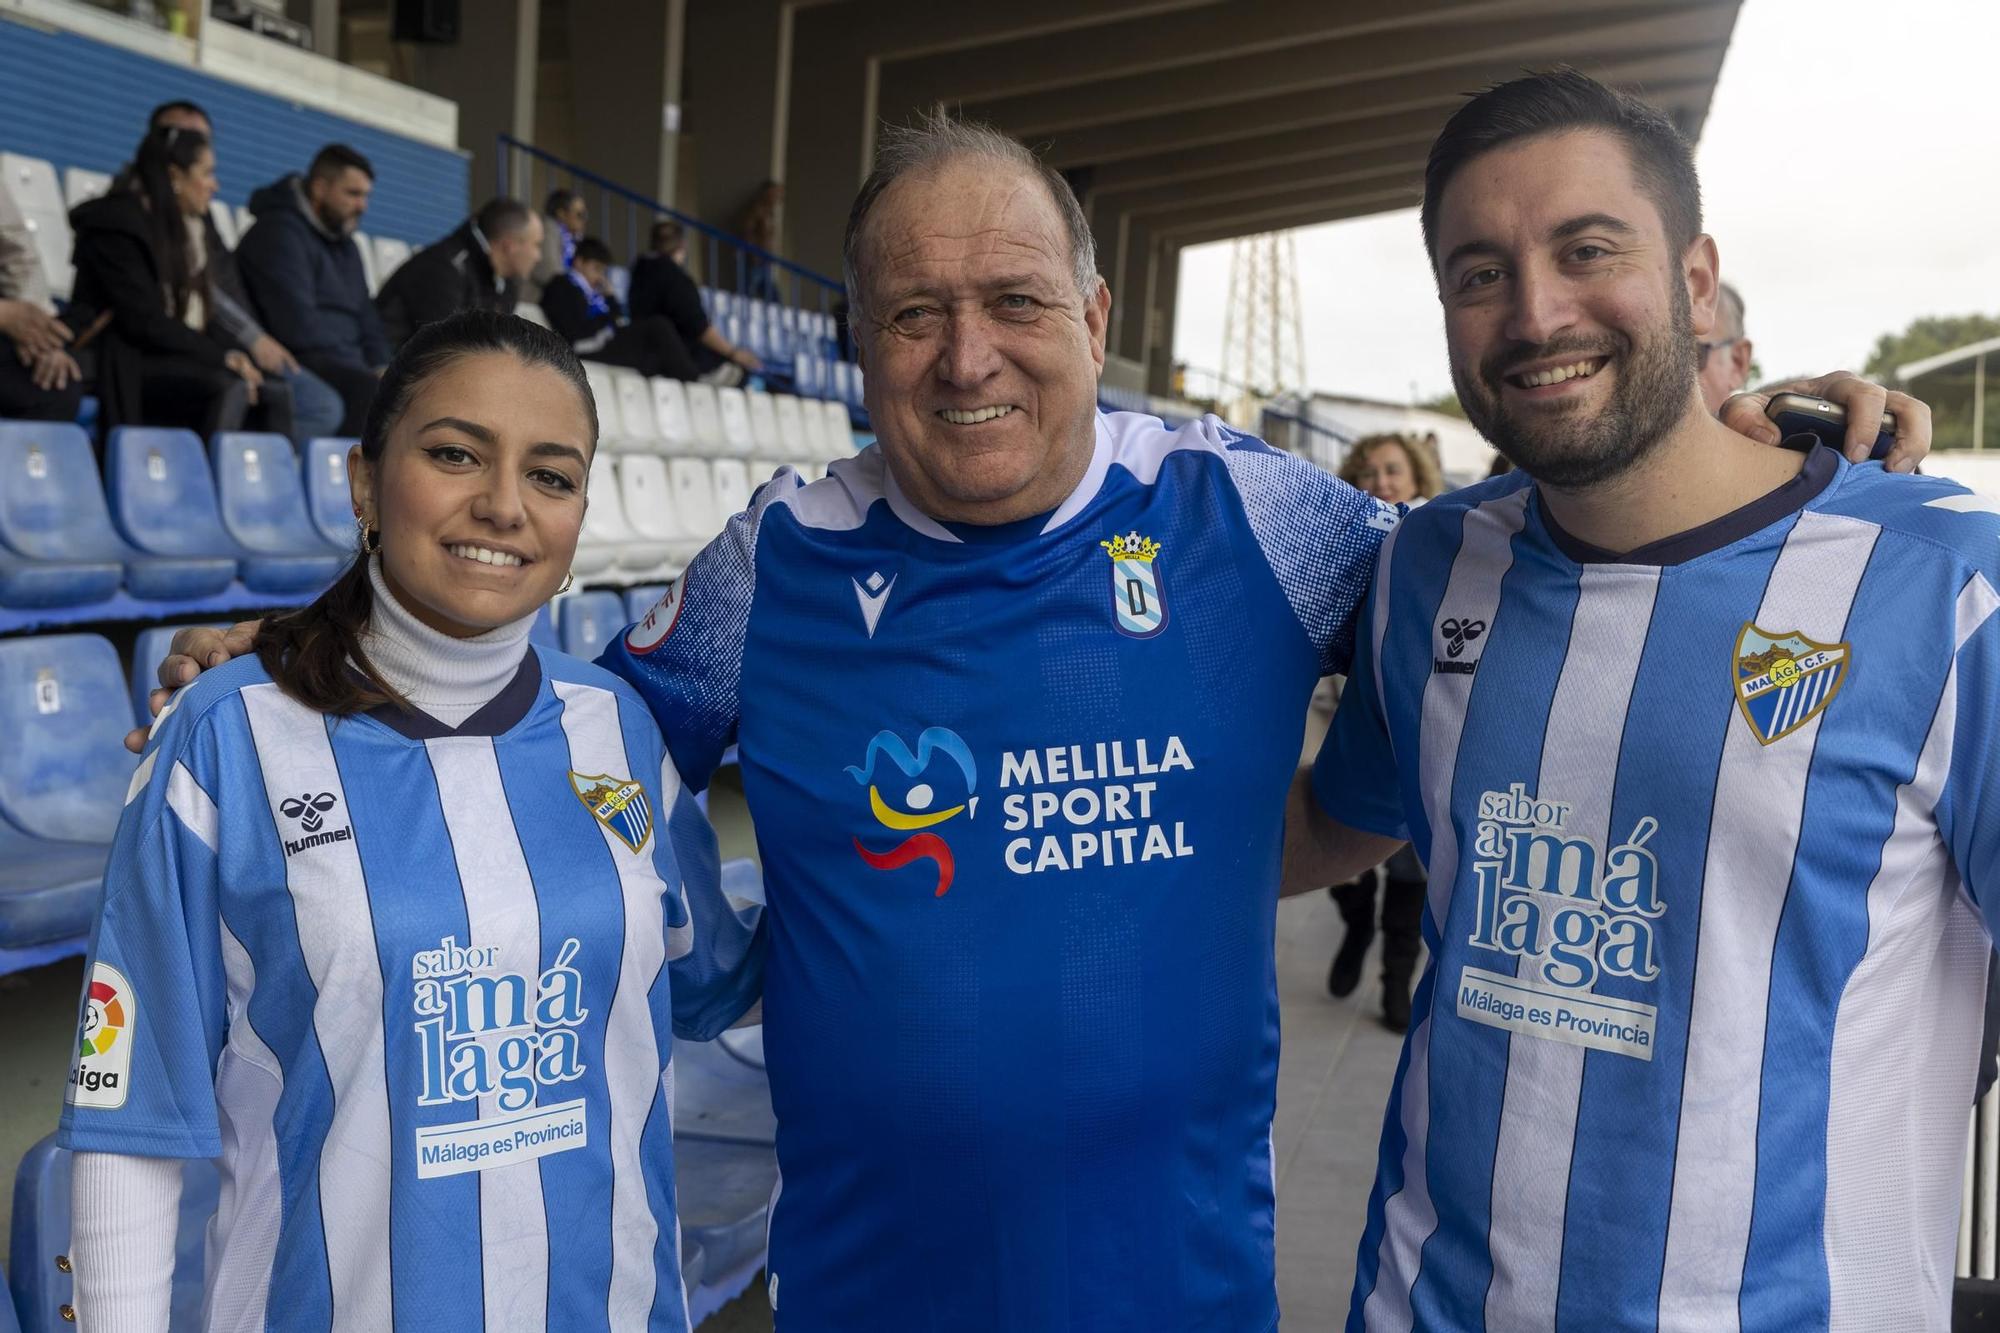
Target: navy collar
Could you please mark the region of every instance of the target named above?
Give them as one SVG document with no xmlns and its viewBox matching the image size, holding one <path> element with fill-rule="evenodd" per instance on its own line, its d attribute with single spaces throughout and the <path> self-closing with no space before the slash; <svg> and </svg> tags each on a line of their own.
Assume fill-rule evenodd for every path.
<svg viewBox="0 0 2000 1333">
<path fill-rule="evenodd" d="M 542 675 L 537 652 L 530 646 L 513 678 L 489 701 L 455 728 L 419 710 L 399 708 L 393 704 L 383 704 L 367 711 L 367 715 L 409 739 L 419 742 L 452 737 L 497 737 L 509 730 L 528 714 L 539 693 Z"/>
<path fill-rule="evenodd" d="M 1682 564 L 1732 544 L 1806 507 L 1826 489 L 1838 472 L 1840 457 L 1832 449 L 1814 442 L 1799 473 L 1770 492 L 1737 509 L 1697 527 L 1619 554 L 1592 545 L 1564 531 L 1544 504 L 1536 503 L 1541 521 L 1554 545 L 1567 557 L 1580 564 L 1615 564 L 1666 567 Z M 1790 439 L 1784 447 L 1797 447 Z"/>
</svg>

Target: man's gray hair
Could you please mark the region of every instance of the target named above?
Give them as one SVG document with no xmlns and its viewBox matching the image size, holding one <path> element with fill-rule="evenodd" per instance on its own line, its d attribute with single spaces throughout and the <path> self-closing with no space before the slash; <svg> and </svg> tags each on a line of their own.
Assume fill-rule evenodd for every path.
<svg viewBox="0 0 2000 1333">
<path fill-rule="evenodd" d="M 1719 289 L 1718 310 L 1722 324 L 1721 331 L 1731 339 L 1740 339 L 1745 336 L 1745 311 L 1742 297 L 1732 285 L 1723 282 Z"/>
<path fill-rule="evenodd" d="M 876 143 L 873 168 L 862 184 L 850 211 L 843 240 L 844 276 L 852 318 L 858 318 L 866 306 L 861 281 L 863 231 L 869 215 L 887 188 L 903 177 L 920 171 L 935 171 L 961 158 L 982 158 L 1016 167 L 1043 183 L 1062 219 L 1070 246 L 1073 277 L 1078 294 L 1088 299 L 1098 280 L 1094 239 L 1081 205 L 1065 178 L 1019 141 L 986 124 L 955 118 L 942 106 L 918 114 L 910 125 L 886 127 Z"/>
</svg>

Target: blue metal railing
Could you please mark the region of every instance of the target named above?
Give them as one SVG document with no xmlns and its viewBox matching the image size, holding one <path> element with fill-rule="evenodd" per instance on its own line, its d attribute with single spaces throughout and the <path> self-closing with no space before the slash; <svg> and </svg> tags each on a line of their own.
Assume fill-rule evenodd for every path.
<svg viewBox="0 0 2000 1333">
<path fill-rule="evenodd" d="M 670 218 L 702 241 L 700 275 L 706 285 L 749 295 L 758 268 L 780 272 L 794 278 L 776 303 L 832 315 L 845 296 L 843 282 L 767 251 L 708 223 L 508 134 L 496 135 L 497 191 L 539 208 L 542 196 L 558 186 L 597 193 L 600 209 L 591 226 L 598 235 L 615 235 L 614 215 L 623 212 L 626 263 L 639 253 L 641 228 L 649 230 L 653 221 Z M 723 280 L 733 267 L 733 284 Z"/>
</svg>

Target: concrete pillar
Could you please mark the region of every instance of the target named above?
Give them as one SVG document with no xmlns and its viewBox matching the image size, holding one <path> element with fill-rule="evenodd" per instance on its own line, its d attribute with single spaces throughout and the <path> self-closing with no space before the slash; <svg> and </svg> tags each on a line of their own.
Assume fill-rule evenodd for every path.
<svg viewBox="0 0 2000 1333">
<path fill-rule="evenodd" d="M 539 43 L 540 0 L 487 0 L 480 8 L 479 21 L 462 25 L 460 40 L 454 45 L 423 45 L 411 47 L 414 86 L 459 103 L 459 144 L 471 155 L 471 205 L 496 193 L 496 135 L 505 132 L 532 143 L 533 137 Z"/>
<path fill-rule="evenodd" d="M 1112 351 L 1134 360 L 1143 361 L 1146 354 L 1149 318 L 1153 305 L 1157 271 L 1158 245 L 1153 233 L 1141 221 L 1127 217 L 1120 229 L 1124 238 L 1113 289 Z"/>
<path fill-rule="evenodd" d="M 694 4 L 687 15 L 687 149 L 693 156 L 694 193 L 682 207 L 710 224 L 727 229 L 766 180 L 785 180 L 793 27 L 791 8 L 777 0 L 733 0 L 727 3 Z"/>
<path fill-rule="evenodd" d="M 1172 394 L 1174 344 L 1181 251 L 1177 244 L 1162 241 L 1156 248 L 1151 315 L 1144 359 L 1147 366 L 1147 385 L 1149 393 L 1164 396 Z"/>
<path fill-rule="evenodd" d="M 593 0 L 588 4 L 571 3 L 568 8 L 570 54 L 576 90 L 571 109 L 574 128 L 573 161 L 644 196 L 672 206 L 675 202 L 685 0 Z M 611 238 L 615 250 L 623 253 L 624 237 Z"/>
<path fill-rule="evenodd" d="M 879 66 L 865 48 L 865 34 L 856 33 L 850 5 L 830 5 L 795 9 L 788 132 L 784 151 L 786 195 L 783 240 L 785 253 L 796 262 L 837 280 L 841 273 L 841 240 L 848 212 L 859 185 L 870 168 Z"/>
</svg>

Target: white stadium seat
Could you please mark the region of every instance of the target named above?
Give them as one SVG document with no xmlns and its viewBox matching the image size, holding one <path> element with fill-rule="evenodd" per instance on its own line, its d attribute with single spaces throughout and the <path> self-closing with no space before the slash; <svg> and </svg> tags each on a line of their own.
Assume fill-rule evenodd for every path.
<svg viewBox="0 0 2000 1333">
<path fill-rule="evenodd" d="M 628 522 L 641 539 L 685 548 L 693 536 L 679 519 L 666 459 L 650 454 L 631 454 L 616 460 L 622 507 Z"/>
<path fill-rule="evenodd" d="M 625 444 L 625 434 L 612 366 L 586 360 L 583 364 L 595 404 L 598 420 L 600 445 L 621 451 Z"/>
<path fill-rule="evenodd" d="M 236 208 L 235 213 L 239 240 L 251 227 L 255 221 L 254 215 L 247 205 L 243 205 Z"/>
<path fill-rule="evenodd" d="M 352 236 L 362 264 L 368 293 L 372 299 L 380 289 L 380 276 L 378 272 L 374 242 L 368 234 L 356 231 Z"/>
<path fill-rule="evenodd" d="M 109 192 L 114 178 L 110 174 L 70 165 L 63 173 L 63 190 L 64 200 L 68 208 L 73 209 L 83 202 L 100 197 Z"/>
<path fill-rule="evenodd" d="M 786 457 L 791 452 L 788 443 L 780 432 L 773 395 L 765 392 L 749 392 L 747 396 L 751 433 L 756 452 L 763 456 L 774 457 Z"/>
<path fill-rule="evenodd" d="M 729 445 L 723 426 L 718 391 L 715 386 L 697 381 L 685 384 L 684 390 L 689 409 L 697 446 L 702 452 L 720 454 L 729 452 Z"/>
<path fill-rule="evenodd" d="M 518 317 L 545 329 L 550 327 L 546 316 L 539 304 L 531 302 L 518 302 L 515 307 L 513 313 Z"/>
<path fill-rule="evenodd" d="M 704 543 L 722 531 L 730 514 L 722 512 L 716 498 L 711 464 L 705 459 L 680 457 L 669 461 L 668 467 L 678 517 L 693 539 Z"/>
<path fill-rule="evenodd" d="M 9 153 L 0 153 L 0 188 L 5 190 L 23 217 L 38 252 L 49 289 L 57 299 L 68 299 L 75 273 L 71 264 L 72 240 L 67 214 L 52 165 L 45 161 Z"/>
<path fill-rule="evenodd" d="M 212 199 L 210 205 L 210 215 L 219 236 L 225 245 L 233 251 L 238 244 L 240 239 L 236 216 L 229 206 L 219 199 Z"/>
<path fill-rule="evenodd" d="M 653 396 L 646 378 L 630 368 L 615 367 L 611 372 L 616 394 L 619 414 L 629 448 L 657 452 L 659 448 L 659 431 L 654 418 Z"/>
<path fill-rule="evenodd" d="M 609 548 L 610 558 L 587 572 L 580 564 L 572 564 L 578 573 L 597 572 L 615 563 L 621 570 L 631 572 L 650 572 L 670 562 L 672 551 L 667 543 L 642 537 L 632 526 L 624 511 L 621 500 L 619 475 L 611 455 L 601 449 L 593 458 L 590 472 L 589 499 L 578 549 L 580 562 L 585 548 Z"/>
<path fill-rule="evenodd" d="M 826 435 L 826 457 L 830 460 L 850 456 L 855 452 L 855 439 L 847 409 L 842 403 L 832 400 L 825 400 L 820 404 Z"/>
<path fill-rule="evenodd" d="M 815 448 L 816 433 L 808 433 L 799 399 L 792 395 L 775 393 L 771 396 L 777 425 L 777 433 L 786 454 L 804 457 L 817 457 L 820 451 Z"/>
<path fill-rule="evenodd" d="M 685 387 L 681 381 L 661 376 L 652 378 L 649 383 L 652 399 L 655 426 L 667 453 L 678 454 L 699 451 L 699 442 L 692 418 Z"/>
<path fill-rule="evenodd" d="M 746 391 L 739 387 L 717 388 L 717 394 L 724 440 L 731 454 L 746 457 L 755 452 L 756 444 L 752 431 L 749 406 Z"/>
<path fill-rule="evenodd" d="M 413 248 L 409 242 L 397 238 L 379 237 L 374 242 L 374 251 L 376 271 L 380 281 L 385 282 L 412 256 Z"/>
<path fill-rule="evenodd" d="M 746 508 L 749 502 L 751 491 L 749 476 L 745 463 L 738 459 L 716 459 L 711 466 L 716 506 L 726 518 Z"/>
</svg>

